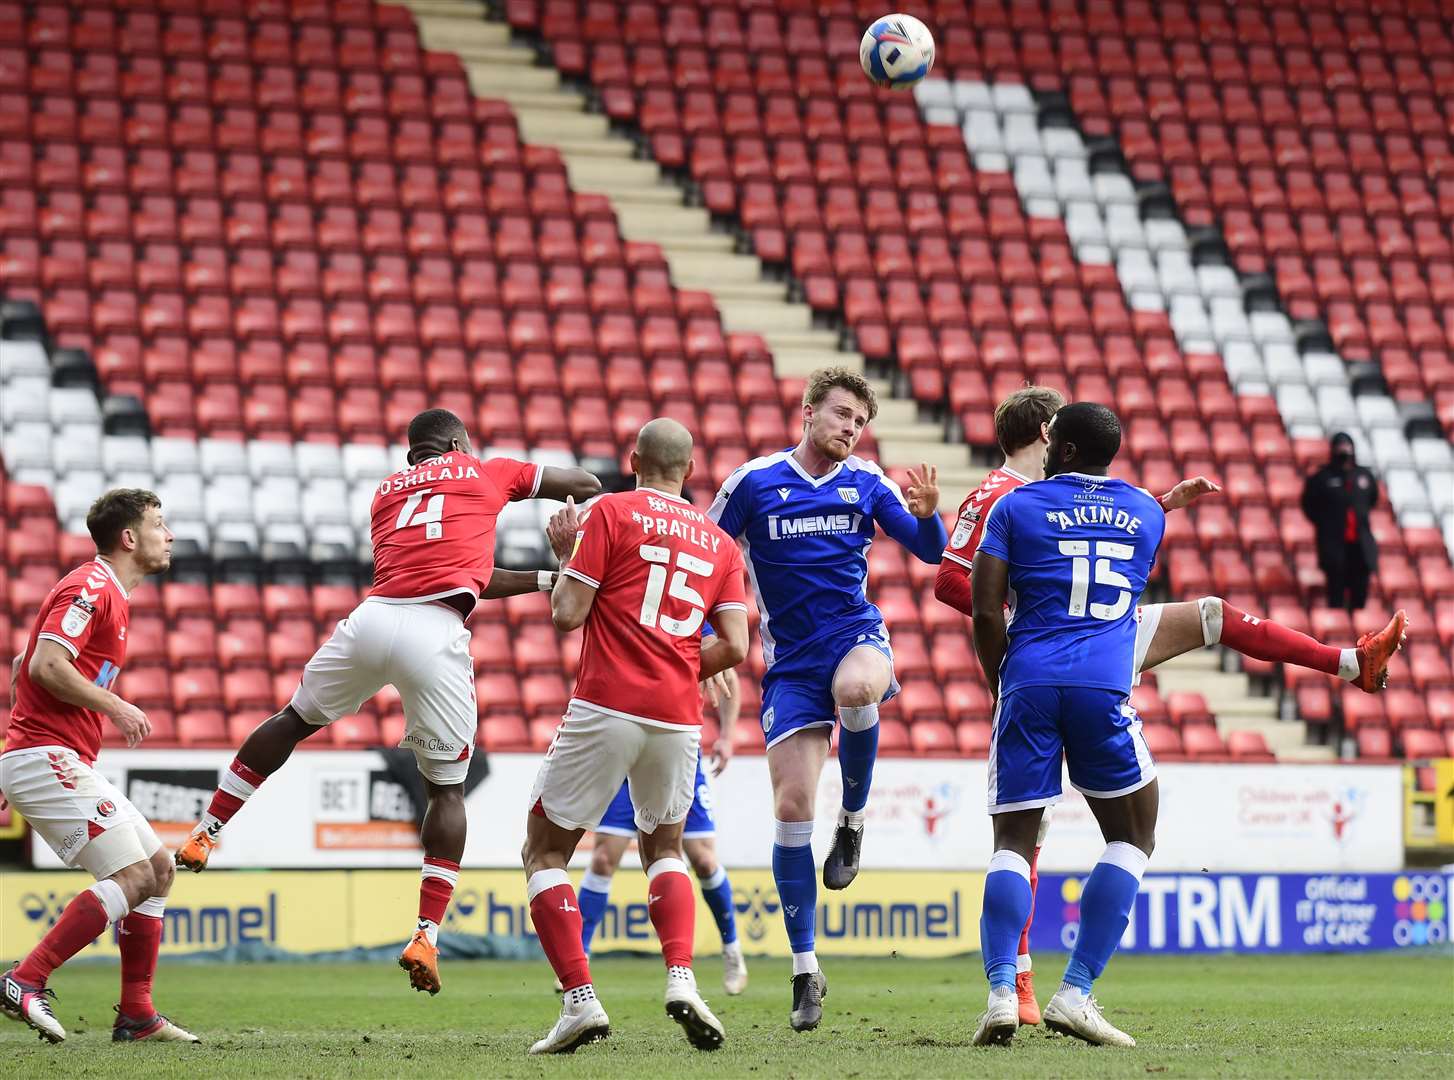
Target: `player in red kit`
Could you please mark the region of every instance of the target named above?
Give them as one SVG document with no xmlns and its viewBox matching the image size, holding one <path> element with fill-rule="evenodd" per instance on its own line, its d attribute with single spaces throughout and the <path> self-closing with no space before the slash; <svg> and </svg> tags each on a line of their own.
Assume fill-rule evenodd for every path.
<svg viewBox="0 0 1454 1080">
<path fill-rule="evenodd" d="M 467 620 L 478 600 L 548 589 L 555 581 L 550 572 L 498 570 L 493 566 L 495 519 L 508 502 L 532 498 L 587 498 L 599 491 L 599 480 L 583 470 L 546 467 L 504 458 L 484 460 L 474 456 L 464 424 L 452 412 L 435 408 L 416 415 L 409 425 L 408 467 L 381 481 L 371 511 L 375 572 L 373 588 L 308 662 L 290 704 L 257 727 L 240 748 L 199 825 L 176 854 L 177 865 L 199 872 L 205 868 L 222 829 L 264 780 L 284 764 L 297 744 L 337 719 L 354 713 L 387 683 L 399 690 L 407 723 L 401 745 L 413 750 L 429 802 L 419 834 L 424 852 L 417 929 L 399 959 L 416 991 L 439 992 L 437 933 L 456 883 L 467 832 L 463 787 L 475 741 L 477 714 Z"/>
<path fill-rule="evenodd" d="M 145 713 L 112 692 L 126 657 L 130 593 L 147 577 L 170 567 L 172 539 L 155 494 L 140 489 L 118 489 L 101 496 L 90 509 L 86 522 L 99 554 L 70 573 L 46 596 L 24 651 L 12 668 L 12 716 L 0 765 L 0 793 L 25 817 L 67 866 L 84 868 L 97 882 L 77 895 L 30 954 L 0 978 L 0 1009 L 56 1044 L 67 1036 L 48 1004 L 48 979 L 53 971 L 116 923 L 121 958 L 122 989 L 113 1041 L 199 1041 L 156 1011 L 150 995 L 162 932 L 162 916 L 175 871 L 153 828 L 120 790 L 93 769 L 108 719 L 133 747 L 151 732 Z"/>
<path fill-rule="evenodd" d="M 1406 613 L 1398 611 L 1382 631 L 1361 637 L 1354 648 L 1329 647 L 1291 628 L 1240 611 L 1219 597 L 1207 596 L 1189 602 L 1138 605 L 1135 653 L 1138 672 L 1148 670 L 1174 657 L 1218 643 L 1250 657 L 1307 667 L 1351 681 L 1366 692 L 1377 693 L 1386 684 L 1389 659 L 1404 643 Z M 1029 385 L 1009 395 L 995 410 L 995 428 L 1005 459 L 963 502 L 937 575 L 935 597 L 969 616 L 973 616 L 970 572 L 990 509 L 1001 496 L 1024 484 L 1043 479 L 1048 422 L 1065 402 L 1057 390 Z M 1017 986 L 1021 1024 L 1039 1024 L 1041 1015 L 1034 992 L 1028 943 L 1029 925 L 1027 921 L 1019 946 Z M 1157 500 L 1168 513 L 1221 489 L 1201 476 L 1183 481 Z M 1032 897 L 1038 880 L 1038 855 L 1052 816 L 1046 807 L 1030 868 Z"/>
<path fill-rule="evenodd" d="M 565 868 L 584 832 L 600 821 L 624 780 L 628 780 L 642 862 L 648 877 L 648 912 L 667 964 L 666 1009 L 697 1049 L 717 1049 L 725 1038 L 722 1027 L 698 993 L 692 968 L 695 898 L 682 847 L 683 825 L 694 797 L 701 720 L 698 683 L 743 661 L 748 644 L 743 559 L 735 542 L 679 494 L 693 467 L 691 435 L 678 422 L 658 417 L 642 428 L 630 460 L 639 485 L 634 491 L 603 496 L 579 519 L 572 505 L 553 518 L 548 535 L 564 566 L 552 594 L 553 621 L 562 632 L 585 626 L 577 682 L 568 709 L 540 768 L 531 796 L 523 856 L 531 914 L 537 934 L 564 991 L 560 1019 L 530 1053 L 568 1053 L 609 1033 L 609 1020 L 594 991 L 582 939 L 582 916 Z M 717 635 L 703 646 L 701 633 L 708 616 Z"/>
</svg>

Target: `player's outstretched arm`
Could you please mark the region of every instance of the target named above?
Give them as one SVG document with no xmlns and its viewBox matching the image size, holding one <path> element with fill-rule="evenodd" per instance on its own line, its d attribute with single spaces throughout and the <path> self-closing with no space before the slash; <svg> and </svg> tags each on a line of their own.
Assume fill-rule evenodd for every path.
<svg viewBox="0 0 1454 1080">
<path fill-rule="evenodd" d="M 719 723 L 718 735 L 713 754 L 712 776 L 720 776 L 732 758 L 736 724 L 741 711 L 740 680 L 734 668 L 728 668 L 719 673 L 725 684 L 725 692 L 719 694 L 716 706 Z"/>
<path fill-rule="evenodd" d="M 973 632 L 975 647 L 992 696 L 997 699 L 999 688 L 999 673 L 1007 648 L 1007 638 L 1004 607 L 1008 592 L 1008 563 L 981 550 L 976 556 L 974 572 L 972 576 Z"/>
<path fill-rule="evenodd" d="M 903 500 L 897 497 L 885 497 L 878 500 L 874 512 L 876 521 L 885 532 L 925 563 L 938 564 L 948 539 L 944 526 L 937 513 L 938 500 L 937 469 L 924 464 L 919 472 L 909 470 L 910 486 L 903 494 Z"/>
<path fill-rule="evenodd" d="M 554 570 L 538 570 L 515 571 L 495 567 L 490 580 L 480 595 L 481 600 L 497 599 L 535 592 L 552 592 L 558 575 Z"/>
<path fill-rule="evenodd" d="M 699 680 L 705 680 L 720 672 L 736 666 L 746 658 L 748 647 L 748 624 L 746 610 L 734 608 L 728 609 L 719 608 L 712 615 L 712 623 L 717 637 L 704 641 L 700 657 Z"/>
<path fill-rule="evenodd" d="M 40 639 L 32 656 L 27 671 L 31 680 L 58 700 L 106 715 L 125 736 L 128 746 L 134 746 L 151 733 L 151 725 L 144 712 L 113 693 L 93 683 L 77 670 L 68 651 L 58 643 L 47 639 Z"/>
<path fill-rule="evenodd" d="M 1196 476 L 1182 481 L 1156 500 L 1165 512 L 1170 512 L 1184 508 L 1205 495 L 1220 493 L 1222 489 L 1215 481 L 1203 476 Z"/>
<path fill-rule="evenodd" d="M 602 486 L 598 478 L 584 469 L 547 466 L 541 468 L 541 477 L 536 493 L 537 497 L 562 501 L 571 498 L 581 503 L 600 493 Z"/>
</svg>

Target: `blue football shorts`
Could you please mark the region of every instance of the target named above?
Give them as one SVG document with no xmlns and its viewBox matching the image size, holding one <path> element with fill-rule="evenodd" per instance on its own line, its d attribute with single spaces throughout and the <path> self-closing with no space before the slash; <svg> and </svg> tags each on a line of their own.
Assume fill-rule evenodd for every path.
<svg viewBox="0 0 1454 1080">
<path fill-rule="evenodd" d="M 1066 761 L 1072 786 L 1090 798 L 1111 798 L 1130 794 L 1155 780 L 1155 766 L 1141 730 L 1141 722 L 1125 694 L 1114 690 L 1065 686 L 1024 686 L 1003 694 L 996 705 L 988 774 L 988 802 L 990 814 L 1049 806 L 1062 798 L 1062 755 Z"/>
<path fill-rule="evenodd" d="M 711 838 L 715 836 L 716 831 L 712 808 L 712 794 L 704 774 L 699 753 L 695 779 L 695 796 L 684 822 L 683 839 Z M 637 835 L 634 809 L 630 798 L 628 782 L 624 782 L 607 809 L 595 831 L 602 834 L 633 837 Z"/>
<path fill-rule="evenodd" d="M 850 630 L 823 636 L 797 652 L 793 658 L 776 661 L 763 678 L 761 723 L 766 746 L 770 747 L 802 729 L 814 727 L 832 727 L 836 720 L 836 707 L 832 693 L 832 683 L 838 667 L 849 652 L 858 647 L 873 647 L 888 659 L 892 669 L 893 655 L 887 629 L 880 620 L 870 623 L 860 623 Z M 882 700 L 887 702 L 901 689 L 896 679 L 892 677 Z"/>
</svg>

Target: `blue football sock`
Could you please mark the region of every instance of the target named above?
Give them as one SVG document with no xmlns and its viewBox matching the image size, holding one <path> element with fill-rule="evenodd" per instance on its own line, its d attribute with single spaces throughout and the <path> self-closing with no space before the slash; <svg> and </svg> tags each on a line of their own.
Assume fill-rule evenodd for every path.
<svg viewBox="0 0 1454 1080">
<path fill-rule="evenodd" d="M 862 811 L 868 799 L 879 742 L 878 704 L 857 707 L 839 707 L 840 720 L 838 754 L 843 784 L 842 806 L 845 811 L 854 812 Z"/>
<path fill-rule="evenodd" d="M 811 845 L 813 822 L 778 822 L 776 826 L 776 841 L 773 848 L 773 873 L 782 907 L 783 918 L 792 951 L 796 954 L 813 953 L 815 946 L 815 927 L 817 880 L 815 861 Z"/>
<path fill-rule="evenodd" d="M 1064 976 L 1064 982 L 1088 993 L 1095 979 L 1100 976 L 1123 936 L 1149 857 L 1134 845 L 1112 841 L 1088 877 L 1080 899 L 1081 914 L 1079 934 Z"/>
<path fill-rule="evenodd" d="M 715 873 L 708 878 L 699 880 L 702 894 L 714 918 L 724 946 L 730 945 L 737 940 L 737 934 L 732 887 L 725 868 L 719 865 Z"/>
<path fill-rule="evenodd" d="M 1014 989 L 1017 969 L 1017 956 L 1019 939 L 1030 914 L 1032 901 L 1029 865 L 1021 855 L 1007 849 L 995 851 L 990 862 L 985 882 L 981 926 L 981 938 L 984 966 L 992 989 L 1003 988 Z"/>
<path fill-rule="evenodd" d="M 612 877 L 588 871 L 584 874 L 578 894 L 578 901 L 582 923 L 582 943 L 585 951 L 589 956 L 594 933 L 604 915 L 608 903 Z"/>
</svg>

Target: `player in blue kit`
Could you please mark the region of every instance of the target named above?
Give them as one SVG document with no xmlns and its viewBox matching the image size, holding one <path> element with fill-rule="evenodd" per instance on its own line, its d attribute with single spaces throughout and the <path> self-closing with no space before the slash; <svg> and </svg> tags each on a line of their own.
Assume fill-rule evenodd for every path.
<svg viewBox="0 0 1454 1080">
<path fill-rule="evenodd" d="M 980 936 L 991 995 L 973 1039 L 976 1045 L 1009 1042 L 1020 1024 L 1015 986 L 1017 942 L 1032 905 L 1029 864 L 1044 808 L 1060 800 L 1063 753 L 1072 785 L 1084 794 L 1108 844 L 1082 893 L 1080 932 L 1060 988 L 1043 1011 L 1047 1027 L 1094 1043 L 1134 1047 L 1135 1040 L 1106 1021 L 1089 993 L 1128 925 L 1129 914 L 1153 848 L 1159 797 L 1155 769 L 1129 696 L 1135 670 L 1136 606 L 1157 557 L 1166 515 L 1151 494 L 1106 474 L 1120 444 L 1120 424 L 1114 413 L 1100 404 L 1078 403 L 1060 408 L 1049 425 L 1044 480 L 1023 485 L 995 502 L 973 563 L 974 642 L 996 704 L 987 778 L 995 847 L 986 878 Z"/>
<path fill-rule="evenodd" d="M 695 795 L 685 821 L 682 836 L 684 853 L 699 881 L 702 895 L 712 914 L 723 943 L 723 984 L 729 996 L 744 992 L 749 978 L 737 931 L 732 886 L 726 870 L 717 859 L 712 794 L 699 756 L 695 781 Z M 590 867 L 583 877 L 577 894 L 582 918 L 582 944 L 589 955 L 594 932 L 606 912 L 613 876 L 637 831 L 634 808 L 625 781 L 597 826 Z M 719 776 L 732 757 L 735 726 L 740 709 L 740 694 L 736 670 L 729 669 L 718 676 L 722 685 L 715 688 L 719 730 L 712 757 L 712 776 Z"/>
<path fill-rule="evenodd" d="M 878 410 L 874 390 L 860 375 L 839 367 L 813 371 L 803 397 L 803 437 L 796 447 L 747 462 L 727 479 L 708 513 L 727 533 L 741 540 L 761 616 L 759 628 L 767 671 L 763 679 L 761 721 L 767 749 L 776 818 L 773 869 L 793 957 L 791 1027 L 802 1032 L 818 1026 L 827 985 L 815 955 L 816 880 L 811 841 L 818 784 L 836 717 L 844 795 L 832 846 L 822 869 L 825 888 L 844 889 L 858 873 L 864 817 L 878 743 L 878 707 L 897 692 L 888 634 L 879 610 L 866 599 L 867 553 L 879 528 L 926 563 L 938 564 L 947 534 L 936 513 L 939 494 L 934 469 L 911 472 L 909 489 L 903 492 L 876 464 L 852 455 L 861 435 Z"/>
</svg>

